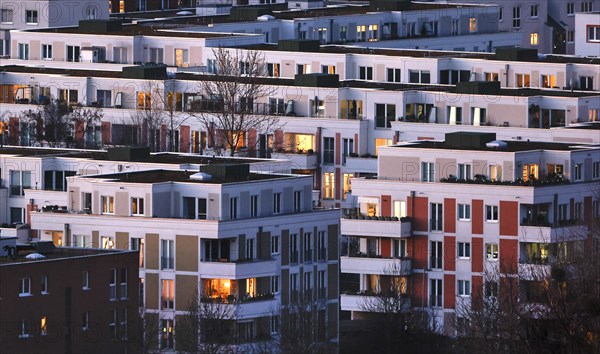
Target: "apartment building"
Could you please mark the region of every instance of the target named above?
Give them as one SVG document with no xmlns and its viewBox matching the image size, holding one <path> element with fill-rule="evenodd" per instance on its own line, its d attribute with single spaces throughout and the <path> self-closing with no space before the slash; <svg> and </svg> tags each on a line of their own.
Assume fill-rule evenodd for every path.
<svg viewBox="0 0 600 354">
<path fill-rule="evenodd" d="M 349 311 L 353 319 L 373 318 L 377 313 L 369 313 L 369 300 L 392 282 L 400 282 L 411 309 L 429 316 L 430 327 L 453 336 L 459 307 L 469 306 L 487 296 L 492 296 L 491 290 L 508 291 L 504 282 L 491 284 L 490 273 L 505 277 L 518 277 L 521 289 L 536 286 L 534 274 L 549 274 L 550 265 L 558 258 L 598 245 L 598 236 L 588 232 L 585 226 L 600 217 L 600 210 L 597 189 L 600 178 L 600 151 L 596 145 L 576 145 L 563 143 L 508 140 L 497 140 L 494 133 L 470 132 L 447 133 L 444 140 L 421 141 L 379 148 L 377 177 L 353 179 L 352 195 L 357 197 L 356 209 L 347 210 L 341 222 L 341 234 L 348 238 L 340 264 L 342 276 L 346 279 L 346 288 L 341 289 L 341 311 Z M 524 296 L 523 303 L 535 303 L 535 299 Z M 391 274 L 390 269 L 400 270 Z"/>
<path fill-rule="evenodd" d="M 138 282 L 137 251 L 126 251 L 56 247 L 50 242 L 38 242 L 26 245 L 18 243 L 16 237 L 1 237 L 0 238 L 0 309 L 0 340 L 3 352 L 18 353 L 44 352 L 66 353 L 139 352 L 141 340 L 138 308 Z"/>
<path fill-rule="evenodd" d="M 279 316 L 299 298 L 315 303 L 319 321 L 313 324 L 326 337 L 323 341 L 333 345 L 337 342 L 338 296 L 338 257 L 339 209 L 313 209 L 312 194 L 312 180 L 311 176 L 258 173 L 250 172 L 249 164 L 213 164 L 190 170 L 152 170 L 106 174 L 87 177 L 67 177 L 67 208 L 63 210 L 41 208 L 31 213 L 31 228 L 38 231 L 39 239 L 80 249 L 92 248 L 131 249 L 140 251 L 139 264 L 140 303 L 150 320 L 160 324 L 155 333 L 161 350 L 167 351 L 177 349 L 177 324 L 187 312 L 192 301 L 218 303 L 229 308 L 230 316 L 221 319 L 231 335 L 227 342 L 244 347 L 273 339 L 288 322 L 279 320 Z"/>
<path fill-rule="evenodd" d="M 33 29 L 64 26 L 69 26 L 77 24 L 79 20 L 90 19 L 108 19 L 108 9 L 105 1 L 87 1 L 84 3 L 60 0 L 25 0 L 16 2 L 5 1 L 0 6 L 0 57 L 4 58 L 11 56 L 11 39 L 10 30 Z"/>
<path fill-rule="evenodd" d="M 577 55 L 589 57 L 597 57 L 600 50 L 600 36 L 599 32 L 600 24 L 600 11 L 596 11 L 589 13 L 584 13 L 576 14 L 576 31 L 575 52 Z"/>
</svg>

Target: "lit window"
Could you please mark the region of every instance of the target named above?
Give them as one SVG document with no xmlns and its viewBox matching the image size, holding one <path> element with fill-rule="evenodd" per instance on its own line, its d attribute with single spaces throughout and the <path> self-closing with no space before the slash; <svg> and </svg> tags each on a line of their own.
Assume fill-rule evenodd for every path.
<svg viewBox="0 0 600 354">
<path fill-rule="evenodd" d="M 469 21 L 469 28 L 470 32 L 476 32 L 477 30 L 477 19 L 475 18 L 470 18 Z"/>
<path fill-rule="evenodd" d="M 498 260 L 499 256 L 499 251 L 498 253 L 499 247 L 498 249 L 498 244 L 494 243 L 487 243 L 486 246 L 486 259 L 489 260 Z"/>
<path fill-rule="evenodd" d="M 161 309 L 173 309 L 174 307 L 174 280 L 170 280 L 164 279 L 162 281 L 161 304 Z"/>
<path fill-rule="evenodd" d="M 40 334 L 43 336 L 47 335 L 47 318 L 48 317 L 44 316 L 41 318 L 40 325 Z"/>
<path fill-rule="evenodd" d="M 538 33 L 535 32 L 530 34 L 530 44 L 533 45 L 538 45 Z"/>
<path fill-rule="evenodd" d="M 114 249 L 115 244 L 114 243 L 114 238 L 111 236 L 101 236 L 101 248 L 104 249 Z"/>
<path fill-rule="evenodd" d="M 144 199 L 142 198 L 131 198 L 131 214 L 137 216 L 143 216 L 144 214 Z"/>
<path fill-rule="evenodd" d="M 325 173 L 324 174 L 324 194 L 323 198 L 326 199 L 334 199 L 335 195 L 335 173 L 331 172 L 327 172 Z"/>
<path fill-rule="evenodd" d="M 114 212 L 114 197 L 112 196 L 103 196 L 101 197 L 102 209 L 102 214 L 113 214 Z"/>
</svg>

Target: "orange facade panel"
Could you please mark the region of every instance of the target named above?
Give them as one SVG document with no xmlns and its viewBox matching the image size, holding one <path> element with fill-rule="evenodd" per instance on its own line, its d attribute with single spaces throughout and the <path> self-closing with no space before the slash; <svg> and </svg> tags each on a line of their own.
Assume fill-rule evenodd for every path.
<svg viewBox="0 0 600 354">
<path fill-rule="evenodd" d="M 428 258 L 428 236 L 413 236 L 413 255 L 414 263 L 413 267 L 417 269 L 423 269 L 427 268 Z"/>
<path fill-rule="evenodd" d="M 450 309 L 455 308 L 456 296 L 456 278 L 454 274 L 445 274 L 444 277 L 444 308 Z"/>
<path fill-rule="evenodd" d="M 471 222 L 472 226 L 472 234 L 483 234 L 483 211 L 484 205 L 483 200 L 472 200 L 472 218 Z"/>
<path fill-rule="evenodd" d="M 444 248 L 443 264 L 444 270 L 453 271 L 456 269 L 456 237 L 452 236 L 444 236 Z"/>
<path fill-rule="evenodd" d="M 449 233 L 456 233 L 456 199 L 450 198 L 444 198 L 444 232 Z"/>
<path fill-rule="evenodd" d="M 414 231 L 428 232 L 428 197 L 409 197 L 407 202 L 408 206 L 408 214 L 412 219 L 412 227 Z"/>
<path fill-rule="evenodd" d="M 382 195 L 381 198 L 381 212 L 382 216 L 391 216 L 391 196 L 389 195 Z"/>
<path fill-rule="evenodd" d="M 500 267 L 500 272 L 506 274 L 516 274 L 518 270 L 518 240 L 514 239 L 500 239 L 499 249 Z"/>
<path fill-rule="evenodd" d="M 483 238 L 477 237 L 473 237 L 472 240 L 471 258 L 472 260 L 472 272 L 483 272 L 483 251 L 484 253 L 483 244 Z"/>
<path fill-rule="evenodd" d="M 519 219 L 518 218 L 519 210 L 518 202 L 514 201 L 500 201 L 499 207 L 500 211 L 499 220 L 499 227 L 500 235 L 511 236 L 518 236 Z"/>
</svg>

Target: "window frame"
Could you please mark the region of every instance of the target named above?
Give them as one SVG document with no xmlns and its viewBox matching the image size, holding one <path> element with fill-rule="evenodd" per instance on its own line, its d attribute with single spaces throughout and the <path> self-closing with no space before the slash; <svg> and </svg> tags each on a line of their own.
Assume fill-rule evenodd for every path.
<svg viewBox="0 0 600 354">
<path fill-rule="evenodd" d="M 485 251 L 485 260 L 488 261 L 498 261 L 499 259 L 499 244 L 494 242 L 490 242 L 485 244 L 484 253 Z"/>
<path fill-rule="evenodd" d="M 457 280 L 457 296 L 464 297 L 470 297 L 471 295 L 471 281 L 469 280 Z"/>
<path fill-rule="evenodd" d="M 19 278 L 19 297 L 26 297 L 33 296 L 31 286 L 31 278 L 29 277 Z"/>
<path fill-rule="evenodd" d="M 497 205 L 485 205 L 485 220 L 486 222 L 495 223 L 499 222 L 499 206 Z"/>
<path fill-rule="evenodd" d="M 471 243 L 469 242 L 457 242 L 457 258 L 460 259 L 464 259 L 466 260 L 471 258 Z"/>
<path fill-rule="evenodd" d="M 471 219 L 471 205 L 469 204 L 464 204 L 460 203 L 458 204 L 457 205 L 457 216 L 459 221 L 470 221 Z"/>
</svg>

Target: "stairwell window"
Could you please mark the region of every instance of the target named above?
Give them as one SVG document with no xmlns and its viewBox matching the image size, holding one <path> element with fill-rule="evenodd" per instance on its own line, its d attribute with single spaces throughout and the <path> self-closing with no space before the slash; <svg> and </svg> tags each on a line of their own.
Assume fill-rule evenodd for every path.
<svg viewBox="0 0 600 354">
<path fill-rule="evenodd" d="M 530 45 L 535 46 L 539 45 L 538 44 L 538 33 L 536 32 L 534 32 L 530 34 Z"/>
</svg>

